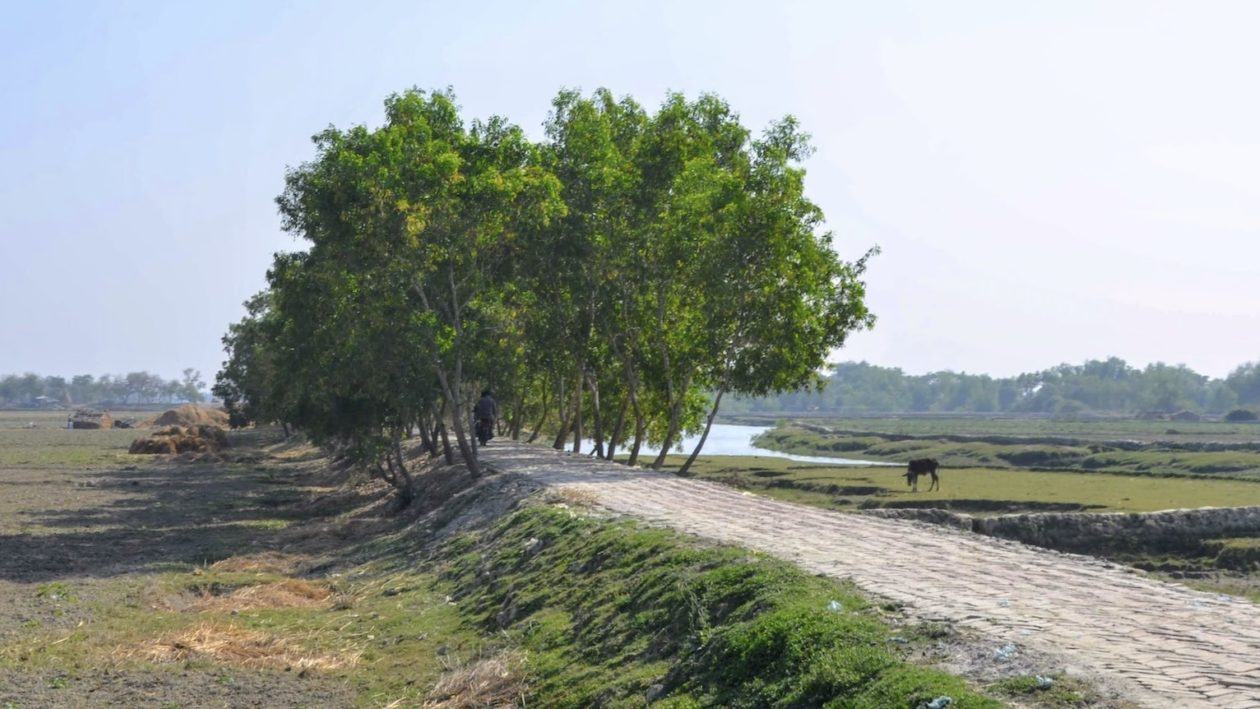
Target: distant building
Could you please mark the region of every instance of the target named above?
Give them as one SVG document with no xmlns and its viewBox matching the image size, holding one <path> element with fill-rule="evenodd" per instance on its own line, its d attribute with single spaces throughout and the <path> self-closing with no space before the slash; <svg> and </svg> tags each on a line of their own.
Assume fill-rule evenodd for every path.
<svg viewBox="0 0 1260 709">
<path fill-rule="evenodd" d="M 1191 422 L 1197 422 L 1202 421 L 1202 416 L 1195 412 L 1187 410 L 1182 410 L 1170 415 L 1169 419 L 1174 421 Z"/>
</svg>

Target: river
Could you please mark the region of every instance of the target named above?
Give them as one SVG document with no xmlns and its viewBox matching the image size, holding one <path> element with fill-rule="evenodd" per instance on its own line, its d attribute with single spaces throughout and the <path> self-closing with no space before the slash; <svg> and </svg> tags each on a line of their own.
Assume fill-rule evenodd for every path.
<svg viewBox="0 0 1260 709">
<path fill-rule="evenodd" d="M 700 456 L 756 456 L 782 458 L 796 461 L 837 465 L 899 465 L 890 463 L 834 457 L 808 456 L 787 453 L 756 447 L 751 443 L 754 437 L 773 427 L 724 424 L 714 424 L 701 452 Z M 699 435 L 688 437 L 683 441 L 681 451 L 676 447 L 673 452 L 684 455 L 689 454 L 699 440 Z M 640 452 L 640 459 L 654 457 L 660 449 L 644 446 Z M 583 450 L 589 452 L 593 446 L 592 441 L 585 441 Z M 618 450 L 618 456 L 622 455 L 626 451 Z"/>
</svg>

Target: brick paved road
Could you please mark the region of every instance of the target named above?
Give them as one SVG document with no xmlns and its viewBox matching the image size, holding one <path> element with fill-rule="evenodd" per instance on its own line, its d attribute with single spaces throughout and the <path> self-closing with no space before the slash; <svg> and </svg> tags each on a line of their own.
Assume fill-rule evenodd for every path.
<svg viewBox="0 0 1260 709">
<path fill-rule="evenodd" d="M 497 441 L 482 451 L 483 461 L 495 469 L 529 475 L 547 485 L 587 489 L 602 507 L 681 531 L 766 552 L 795 562 L 811 572 L 849 578 L 866 590 L 903 603 L 919 617 L 945 619 L 981 632 L 998 646 L 1008 642 L 1057 657 L 1068 667 L 1097 676 L 1142 706 L 1235 709 L 1260 706 L 1260 607 L 1248 601 L 1194 591 L 1143 577 L 1140 573 L 1086 557 L 1069 555 L 920 523 L 830 512 L 751 495 L 724 486 L 635 469 L 544 448 Z"/>
</svg>

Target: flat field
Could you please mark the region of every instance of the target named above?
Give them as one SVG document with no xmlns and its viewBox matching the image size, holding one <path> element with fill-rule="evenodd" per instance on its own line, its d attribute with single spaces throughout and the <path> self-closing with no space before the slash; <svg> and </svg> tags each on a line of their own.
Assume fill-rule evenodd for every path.
<svg viewBox="0 0 1260 709">
<path fill-rule="evenodd" d="M 1012 468 L 1088 472 L 1103 472 L 1155 476 L 1218 477 L 1260 480 L 1260 428 L 1248 425 L 1197 423 L 1197 438 L 1188 441 L 1185 435 L 1157 434 L 1150 422 L 1129 421 L 1093 429 L 1079 422 L 1058 422 L 1039 420 L 994 420 L 992 430 L 973 418 L 923 420 L 915 418 L 829 421 L 783 422 L 759 438 L 760 446 L 798 454 L 862 458 L 903 463 L 912 458 L 933 457 L 950 468 Z"/>
<path fill-rule="evenodd" d="M 920 477 L 918 493 L 907 487 L 903 468 L 813 464 L 769 457 L 700 457 L 691 470 L 696 476 L 740 487 L 781 499 L 841 510 L 869 509 L 879 507 L 935 507 L 976 514 L 1052 511 L 1142 512 L 1180 508 L 1260 505 L 1260 482 L 1230 479 L 1207 479 L 1091 473 L 1051 472 L 1005 468 L 947 467 L 940 470 L 940 490 L 928 492 L 929 479 Z M 669 458 L 670 465 L 680 466 L 684 458 Z"/>
</svg>

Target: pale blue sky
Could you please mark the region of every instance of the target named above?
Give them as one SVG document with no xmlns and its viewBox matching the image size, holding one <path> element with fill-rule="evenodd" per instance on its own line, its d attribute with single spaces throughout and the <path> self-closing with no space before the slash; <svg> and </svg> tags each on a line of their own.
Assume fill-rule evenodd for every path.
<svg viewBox="0 0 1260 709">
<path fill-rule="evenodd" d="M 1115 354 L 1139 366 L 1161 359 L 1219 377 L 1236 365 L 1260 358 L 1260 101 L 1253 74 L 1260 65 L 1260 4 L 1241 2 L 915 2 L 354 2 L 0 2 L 0 373 L 95 374 L 149 370 L 172 378 L 189 365 L 211 380 L 223 357 L 218 338 L 243 312 L 241 302 L 261 288 L 273 252 L 302 246 L 279 230 L 273 199 L 281 191 L 284 169 L 312 157 L 309 136 L 327 125 L 377 124 L 385 95 L 409 87 L 454 87 L 468 118 L 502 113 L 536 136 L 557 89 L 607 87 L 654 107 L 668 90 L 717 92 L 756 130 L 783 113 L 795 114 L 816 138 L 807 189 L 825 211 L 842 255 L 853 258 L 875 243 L 884 248 L 869 270 L 870 302 L 880 319 L 875 331 L 857 334 L 838 356 L 919 372 L 944 369 L 1005 375 Z"/>
</svg>

